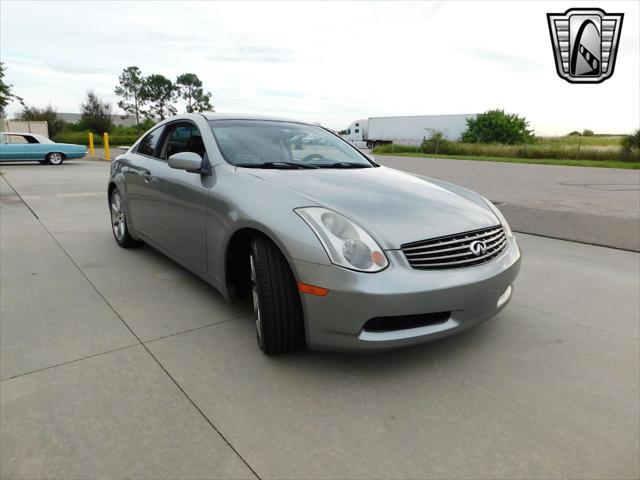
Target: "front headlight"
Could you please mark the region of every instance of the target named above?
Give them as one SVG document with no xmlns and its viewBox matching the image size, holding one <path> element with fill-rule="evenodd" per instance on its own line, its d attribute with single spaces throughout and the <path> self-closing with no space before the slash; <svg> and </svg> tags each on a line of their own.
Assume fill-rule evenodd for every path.
<svg viewBox="0 0 640 480">
<path fill-rule="evenodd" d="M 337 212 L 321 207 L 303 207 L 294 210 L 311 228 L 319 239 L 332 263 L 350 269 L 366 272 L 379 272 L 388 266 L 388 260 L 382 249 L 372 237 L 358 225 Z"/>
<path fill-rule="evenodd" d="M 499 220 L 507 236 L 511 238 L 513 235 L 512 231 L 505 217 L 500 211 L 492 202 L 487 199 L 483 197 L 483 199 L 491 209 L 496 216 Z"/>
</svg>

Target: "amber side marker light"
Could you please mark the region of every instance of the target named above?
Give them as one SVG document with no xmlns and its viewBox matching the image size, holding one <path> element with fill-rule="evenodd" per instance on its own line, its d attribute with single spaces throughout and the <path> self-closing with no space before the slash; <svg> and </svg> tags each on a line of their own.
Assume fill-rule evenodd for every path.
<svg viewBox="0 0 640 480">
<path fill-rule="evenodd" d="M 305 293 L 318 296 L 325 296 L 328 294 L 329 290 L 325 288 L 311 285 L 301 282 L 297 282 L 299 291 Z"/>
</svg>

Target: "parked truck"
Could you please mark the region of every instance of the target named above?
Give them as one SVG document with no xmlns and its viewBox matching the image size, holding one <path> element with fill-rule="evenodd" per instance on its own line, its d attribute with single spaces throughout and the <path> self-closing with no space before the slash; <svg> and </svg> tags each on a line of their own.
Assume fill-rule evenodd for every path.
<svg viewBox="0 0 640 480">
<path fill-rule="evenodd" d="M 373 148 L 379 145 L 391 143 L 409 145 L 419 145 L 425 137 L 429 138 L 433 132 L 437 131 L 443 133 L 445 137 L 451 140 L 457 140 L 466 128 L 466 120 L 475 118 L 478 114 L 456 114 L 452 115 L 428 115 L 384 117 L 372 117 L 353 121 L 342 136 L 356 147 L 365 148 Z"/>
</svg>

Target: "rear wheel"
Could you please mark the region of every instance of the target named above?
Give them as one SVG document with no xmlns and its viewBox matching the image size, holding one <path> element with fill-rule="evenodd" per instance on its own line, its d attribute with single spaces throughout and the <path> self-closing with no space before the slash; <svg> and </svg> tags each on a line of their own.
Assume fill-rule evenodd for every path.
<svg viewBox="0 0 640 480">
<path fill-rule="evenodd" d="M 115 239 L 119 246 L 126 248 L 130 248 L 139 245 L 140 242 L 133 239 L 130 234 L 128 229 L 126 217 L 121 195 L 118 189 L 114 188 L 110 196 L 110 208 L 112 229 Z"/>
<path fill-rule="evenodd" d="M 304 327 L 302 309 L 296 282 L 292 272 L 285 258 L 275 244 L 265 237 L 259 236 L 252 240 L 250 252 L 251 287 L 258 344 L 263 352 L 267 354 L 275 354 L 293 351 L 300 347 L 304 344 Z"/>
<path fill-rule="evenodd" d="M 48 164 L 55 165 L 60 165 L 63 163 L 64 159 L 64 154 L 57 152 L 53 152 L 46 155 L 46 161 Z"/>
</svg>

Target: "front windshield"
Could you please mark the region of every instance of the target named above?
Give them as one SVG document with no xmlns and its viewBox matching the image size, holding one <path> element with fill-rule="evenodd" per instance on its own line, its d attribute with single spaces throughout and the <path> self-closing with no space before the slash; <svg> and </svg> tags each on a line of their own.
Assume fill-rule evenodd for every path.
<svg viewBox="0 0 640 480">
<path fill-rule="evenodd" d="M 367 168 L 374 166 L 365 157 L 341 139 L 320 127 L 312 125 L 275 121 L 241 120 L 213 120 L 209 122 L 222 154 L 227 161 L 236 166 L 259 168 Z"/>
</svg>

